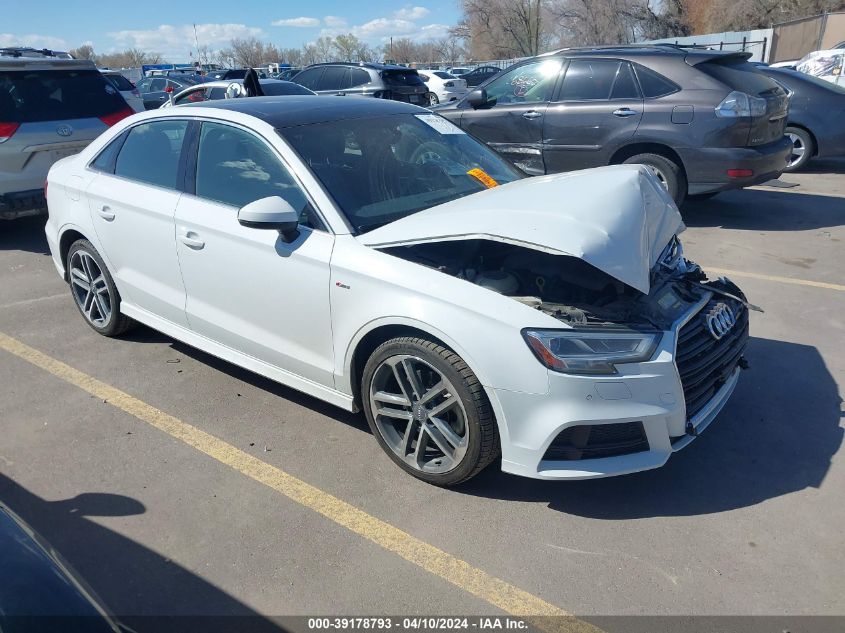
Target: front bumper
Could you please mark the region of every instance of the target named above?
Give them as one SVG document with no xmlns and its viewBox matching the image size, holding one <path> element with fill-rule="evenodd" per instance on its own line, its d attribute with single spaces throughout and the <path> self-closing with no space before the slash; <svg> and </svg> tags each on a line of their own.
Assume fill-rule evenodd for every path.
<svg viewBox="0 0 845 633">
<path fill-rule="evenodd" d="M 645 364 L 618 366 L 619 374 L 611 376 L 590 376 L 549 373 L 549 391 L 545 394 L 530 394 L 497 389 L 487 390 L 498 418 L 502 443 L 502 471 L 538 479 L 588 479 L 626 474 L 661 467 L 673 453 L 685 447 L 711 424 L 730 397 L 737 385 L 747 333 L 747 313 L 742 332 L 737 331 L 736 344 L 728 351 L 736 360 L 717 362 L 713 374 L 720 374 L 706 401 L 700 400 L 688 414 L 683 382 L 676 361 L 678 357 L 678 336 L 685 324 L 704 314 L 713 297 L 709 297 L 694 309 L 670 332 L 666 332 L 653 359 Z M 625 454 L 587 448 L 579 455 L 577 450 L 564 447 L 563 452 L 571 451 L 568 457 L 561 457 L 559 439 L 570 433 L 588 429 L 587 438 L 597 434 L 608 438 L 622 428 L 636 428 L 643 438 Z M 713 358 L 729 358 L 727 354 Z"/>
<path fill-rule="evenodd" d="M 47 210 L 46 198 L 42 189 L 15 192 L 11 192 L 6 194 L 0 195 L 0 219 L 9 220 L 16 219 L 22 217 L 46 214 Z"/>
<path fill-rule="evenodd" d="M 723 148 L 702 147 L 698 148 L 677 148 L 685 168 L 688 182 L 688 191 L 691 195 L 717 192 L 755 185 L 779 177 L 786 167 L 792 150 L 792 144 L 788 138 L 784 136 L 780 140 L 757 147 Z M 751 177 L 735 178 L 728 176 L 727 169 L 749 169 L 754 172 Z"/>
</svg>

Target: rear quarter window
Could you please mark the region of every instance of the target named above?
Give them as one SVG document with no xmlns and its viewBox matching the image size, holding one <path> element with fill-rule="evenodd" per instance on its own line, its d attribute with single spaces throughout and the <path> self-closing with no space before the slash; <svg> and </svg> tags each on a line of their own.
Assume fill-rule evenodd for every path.
<svg viewBox="0 0 845 633">
<path fill-rule="evenodd" d="M 639 64 L 633 64 L 644 98 L 657 98 L 671 94 L 680 90 L 680 87 L 673 82 L 656 72 Z"/>
<path fill-rule="evenodd" d="M 97 70 L 77 69 L 69 70 L 13 71 L 0 71 L 0 121 L 16 123 L 24 123 L 100 117 L 114 113 L 125 108 L 126 103 L 115 87 Z"/>
</svg>

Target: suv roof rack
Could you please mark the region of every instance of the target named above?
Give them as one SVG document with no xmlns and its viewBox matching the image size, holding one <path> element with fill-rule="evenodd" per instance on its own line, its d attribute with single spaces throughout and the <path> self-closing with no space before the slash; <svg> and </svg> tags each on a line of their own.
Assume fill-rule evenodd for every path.
<svg viewBox="0 0 845 633">
<path fill-rule="evenodd" d="M 23 57 L 45 57 L 67 59 L 73 59 L 68 52 L 60 51 L 55 51 L 46 48 L 40 49 L 36 49 L 29 47 L 2 47 L 0 50 L 0 55 L 18 58 Z"/>
</svg>

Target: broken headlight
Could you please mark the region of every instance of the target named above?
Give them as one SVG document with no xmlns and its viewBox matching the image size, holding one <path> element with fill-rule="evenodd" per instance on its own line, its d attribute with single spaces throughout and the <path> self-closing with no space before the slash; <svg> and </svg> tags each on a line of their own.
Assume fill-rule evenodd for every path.
<svg viewBox="0 0 845 633">
<path fill-rule="evenodd" d="M 562 373 L 583 374 L 616 374 L 616 364 L 643 362 L 651 358 L 661 337 L 661 332 L 612 332 L 596 330 L 548 330 L 526 329 L 522 334 L 539 361 L 549 368 Z"/>
</svg>

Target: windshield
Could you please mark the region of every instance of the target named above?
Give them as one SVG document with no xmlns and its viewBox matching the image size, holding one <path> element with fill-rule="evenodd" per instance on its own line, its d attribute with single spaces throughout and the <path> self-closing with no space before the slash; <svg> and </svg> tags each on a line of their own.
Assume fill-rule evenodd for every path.
<svg viewBox="0 0 845 633">
<path fill-rule="evenodd" d="M 301 156 L 357 232 L 365 232 L 430 207 L 481 191 L 497 184 L 505 184 L 521 178 L 522 174 L 492 150 L 438 115 L 420 113 L 334 121 L 279 129 L 280 134 Z"/>
</svg>

